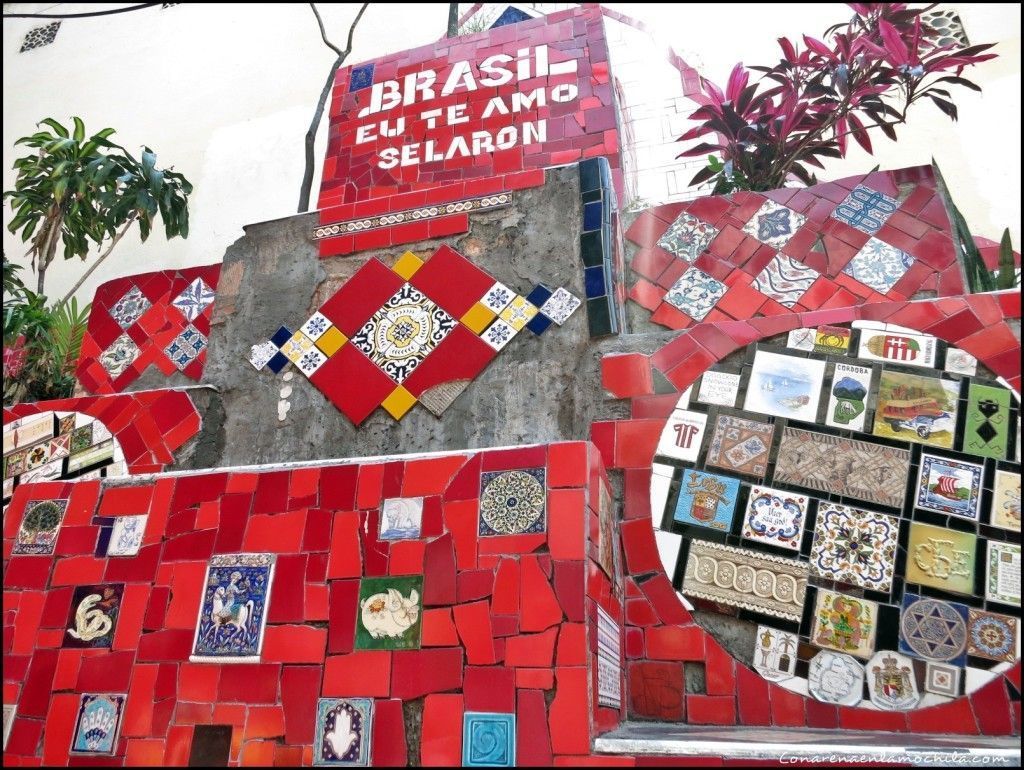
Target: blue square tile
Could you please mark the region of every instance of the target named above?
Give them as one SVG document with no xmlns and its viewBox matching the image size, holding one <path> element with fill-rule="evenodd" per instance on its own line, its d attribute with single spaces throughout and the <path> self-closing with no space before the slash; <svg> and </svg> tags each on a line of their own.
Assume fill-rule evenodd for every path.
<svg viewBox="0 0 1024 770">
<path fill-rule="evenodd" d="M 603 202 L 593 202 L 584 205 L 583 230 L 588 231 L 597 230 L 601 228 L 603 221 L 602 208 L 603 210 Z"/>
<path fill-rule="evenodd" d="M 603 266 L 587 268 L 584 271 L 585 293 L 588 298 L 600 297 L 606 295 L 607 291 L 604 270 Z"/>
<path fill-rule="evenodd" d="M 283 347 L 286 342 L 293 336 L 293 332 L 286 327 L 282 326 L 275 333 L 271 338 L 271 342 L 275 344 L 279 348 Z"/>
<path fill-rule="evenodd" d="M 579 170 L 581 193 L 599 190 L 602 185 L 601 180 L 600 165 L 597 159 L 590 159 L 579 162 Z"/>
<path fill-rule="evenodd" d="M 538 336 L 542 334 L 550 327 L 553 322 L 551 319 L 541 313 L 537 313 L 525 327 Z"/>
<path fill-rule="evenodd" d="M 270 370 L 276 374 L 281 372 L 289 363 L 289 359 L 281 353 L 279 352 L 270 359 L 266 365 Z"/>
<path fill-rule="evenodd" d="M 516 723 L 515 714 L 477 712 L 465 712 L 464 717 L 463 744 L 463 765 L 469 767 L 515 767 Z"/>
<path fill-rule="evenodd" d="M 374 73 L 374 63 L 370 63 L 353 68 L 350 75 L 349 84 L 349 92 L 352 92 L 364 89 L 372 85 Z"/>
<path fill-rule="evenodd" d="M 542 284 L 538 284 L 527 296 L 526 299 L 538 308 L 542 306 L 553 293 L 553 290 Z"/>
</svg>

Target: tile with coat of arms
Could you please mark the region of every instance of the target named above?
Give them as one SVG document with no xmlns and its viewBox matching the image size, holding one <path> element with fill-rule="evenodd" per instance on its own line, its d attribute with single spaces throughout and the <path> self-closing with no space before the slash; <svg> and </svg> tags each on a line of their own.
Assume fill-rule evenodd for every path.
<svg viewBox="0 0 1024 770">
<path fill-rule="evenodd" d="M 880 651 L 871 658 L 867 665 L 869 695 L 871 702 L 879 709 L 891 711 L 904 711 L 914 708 L 920 700 L 920 693 L 917 688 L 913 661 L 900 654 L 888 651 Z"/>
</svg>

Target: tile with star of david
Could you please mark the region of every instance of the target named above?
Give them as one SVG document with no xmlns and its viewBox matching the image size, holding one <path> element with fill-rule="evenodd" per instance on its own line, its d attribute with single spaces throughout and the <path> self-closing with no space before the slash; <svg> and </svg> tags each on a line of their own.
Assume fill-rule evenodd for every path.
<svg viewBox="0 0 1024 770">
<path fill-rule="evenodd" d="M 915 260 L 911 255 L 872 236 L 843 269 L 843 273 L 882 294 L 888 293 L 912 266 Z"/>
<path fill-rule="evenodd" d="M 658 246 L 686 262 L 692 262 L 696 260 L 718 233 L 718 229 L 706 222 L 684 211 L 676 219 L 657 242 Z"/>
<path fill-rule="evenodd" d="M 454 329 L 458 322 L 418 290 L 406 283 L 376 312 L 352 338 L 351 342 L 396 383 L 401 384 L 439 343 Z"/>
<path fill-rule="evenodd" d="M 942 662 L 952 665 L 963 666 L 966 662 L 968 635 L 968 606 L 959 603 L 922 596 L 907 592 L 902 599 L 900 615 L 899 651 L 923 660 Z"/>
<path fill-rule="evenodd" d="M 691 267 L 673 284 L 666 294 L 664 300 L 668 303 L 697 321 L 703 320 L 727 291 L 726 285 L 695 267 Z"/>
<path fill-rule="evenodd" d="M 191 284 L 174 299 L 172 303 L 185 317 L 190 323 L 196 320 L 215 299 L 215 291 L 201 278 L 197 277 Z"/>
<path fill-rule="evenodd" d="M 182 371 L 201 355 L 208 345 L 207 338 L 193 326 L 189 324 L 165 349 L 165 353 L 178 369 Z"/>
<path fill-rule="evenodd" d="M 898 201 L 880 192 L 859 184 L 837 207 L 830 216 L 870 235 L 874 235 L 900 206 Z"/>
<path fill-rule="evenodd" d="M 767 199 L 762 206 L 744 226 L 743 231 L 757 240 L 779 250 L 787 243 L 806 220 L 805 216 L 787 207 Z"/>
<path fill-rule="evenodd" d="M 126 330 L 139 320 L 151 305 L 150 301 L 145 297 L 137 286 L 132 286 L 109 310 L 110 315 L 122 329 Z"/>
</svg>

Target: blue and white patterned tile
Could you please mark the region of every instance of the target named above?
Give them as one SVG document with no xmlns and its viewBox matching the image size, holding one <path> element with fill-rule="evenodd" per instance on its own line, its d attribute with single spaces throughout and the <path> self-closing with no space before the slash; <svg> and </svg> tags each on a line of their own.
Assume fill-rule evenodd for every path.
<svg viewBox="0 0 1024 770">
<path fill-rule="evenodd" d="M 326 362 L 327 358 L 319 349 L 313 347 L 301 355 L 298 360 L 294 362 L 296 366 L 306 377 L 310 377 L 314 373 Z"/>
<path fill-rule="evenodd" d="M 777 249 L 781 249 L 807 220 L 805 216 L 773 201 L 767 200 L 743 228 L 744 232 L 760 241 Z"/>
<path fill-rule="evenodd" d="M 148 514 L 121 516 L 115 517 L 111 535 L 106 553 L 107 557 L 120 556 L 136 556 L 140 549 L 148 520 Z"/>
<path fill-rule="evenodd" d="M 479 302 L 491 310 L 496 314 L 505 309 L 517 296 L 515 292 L 500 282 L 496 282 L 484 295 Z"/>
<path fill-rule="evenodd" d="M 721 282 L 696 268 L 691 267 L 674 283 L 665 296 L 665 301 L 688 315 L 695 320 L 700 321 L 710 312 L 721 297 L 726 293 L 727 287 Z"/>
<path fill-rule="evenodd" d="M 137 286 L 132 286 L 109 311 L 110 314 L 122 329 L 126 330 L 131 326 L 148 310 L 151 305 L 150 301 L 145 297 Z"/>
<path fill-rule="evenodd" d="M 463 748 L 462 762 L 465 767 L 515 767 L 516 731 L 515 714 L 505 713 L 467 712 L 464 715 Z"/>
<path fill-rule="evenodd" d="M 190 365 L 207 347 L 207 338 L 190 324 L 165 348 L 165 353 L 178 369 L 182 371 Z"/>
<path fill-rule="evenodd" d="M 559 287 L 550 295 L 540 307 L 540 312 L 560 326 L 578 309 L 581 304 L 581 300 L 564 288 Z"/>
<path fill-rule="evenodd" d="M 205 310 L 215 299 L 215 293 L 202 278 L 196 278 L 172 303 L 185 317 L 191 323 L 202 314 Z"/>
<path fill-rule="evenodd" d="M 100 362 L 111 378 L 115 379 L 123 373 L 140 354 L 140 350 L 134 341 L 126 333 L 120 335 L 103 353 L 100 357 Z"/>
<path fill-rule="evenodd" d="M 819 276 L 818 272 L 782 253 L 776 253 L 772 259 L 760 274 L 753 281 L 753 287 L 770 298 L 789 308 L 793 307 Z"/>
<path fill-rule="evenodd" d="M 332 325 L 331 321 L 318 311 L 313 314 L 299 329 L 305 336 L 314 341 L 320 338 Z"/>
<path fill-rule="evenodd" d="M 501 319 L 498 319 L 487 328 L 481 337 L 486 343 L 496 350 L 500 350 L 504 348 L 518 332 L 517 330 Z"/>
<path fill-rule="evenodd" d="M 249 358 L 248 359 L 251 365 L 257 370 L 262 370 L 275 355 L 279 352 L 279 348 L 272 342 L 267 341 L 251 346 Z"/>
<path fill-rule="evenodd" d="M 843 274 L 855 279 L 882 294 L 888 293 L 905 274 L 914 263 L 914 258 L 905 252 L 876 238 L 872 237 L 844 268 Z"/>
<path fill-rule="evenodd" d="M 682 212 L 662 236 L 657 243 L 659 247 L 688 262 L 695 261 L 719 232 L 717 228 L 688 213 Z"/>
<path fill-rule="evenodd" d="M 873 235 L 884 225 L 886 221 L 899 207 L 898 201 L 880 192 L 859 184 L 833 212 L 831 216 L 869 235 Z"/>
</svg>

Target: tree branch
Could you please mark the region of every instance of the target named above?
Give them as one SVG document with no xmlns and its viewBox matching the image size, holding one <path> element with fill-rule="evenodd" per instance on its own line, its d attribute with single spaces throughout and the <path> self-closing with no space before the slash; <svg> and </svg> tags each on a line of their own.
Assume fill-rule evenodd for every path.
<svg viewBox="0 0 1024 770">
<path fill-rule="evenodd" d="M 106 258 L 136 220 L 137 216 L 133 213 L 128 219 L 124 226 L 115 236 L 104 253 L 101 254 L 97 259 L 66 294 L 61 301 L 61 303 L 66 303 Z"/>
</svg>

